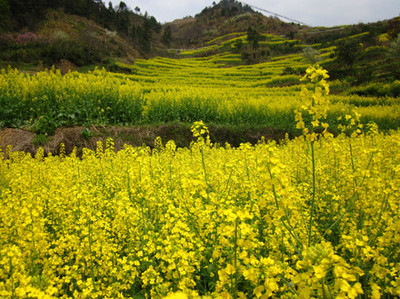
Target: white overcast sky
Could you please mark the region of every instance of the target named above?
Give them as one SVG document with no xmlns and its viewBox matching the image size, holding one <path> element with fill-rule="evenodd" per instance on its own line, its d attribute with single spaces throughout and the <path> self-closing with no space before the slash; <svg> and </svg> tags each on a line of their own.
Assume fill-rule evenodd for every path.
<svg viewBox="0 0 400 299">
<path fill-rule="evenodd" d="M 400 0 L 244 0 L 245 3 L 300 21 L 312 26 L 331 26 L 373 22 L 392 18 L 400 15 Z M 149 15 L 154 16 L 159 22 L 163 23 L 182 18 L 186 16 L 193 16 L 198 13 L 204 8 L 212 5 L 213 0 L 126 0 L 124 1 L 133 11 L 136 6 L 140 8 L 142 13 L 147 11 Z M 112 0 L 113 6 L 117 5 L 121 2 L 117 0 Z M 108 0 L 103 2 L 108 4 Z M 217 4 L 219 0 L 214 0 Z"/>
</svg>

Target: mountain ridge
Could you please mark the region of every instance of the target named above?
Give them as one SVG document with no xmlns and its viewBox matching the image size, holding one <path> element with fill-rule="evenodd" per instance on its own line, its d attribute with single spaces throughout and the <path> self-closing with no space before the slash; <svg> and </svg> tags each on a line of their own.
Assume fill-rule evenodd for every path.
<svg viewBox="0 0 400 299">
<path fill-rule="evenodd" d="M 44 65 L 48 67 L 61 64 L 66 61 L 77 67 L 92 65 L 112 65 L 114 60 L 131 63 L 138 58 L 148 58 L 156 56 L 174 56 L 177 51 L 169 49 L 183 49 L 205 47 L 209 45 L 211 41 L 230 34 L 240 37 L 239 33 L 254 34 L 253 48 L 244 52 L 239 49 L 241 41 L 248 42 L 243 38 L 229 49 L 222 48 L 221 51 L 234 51 L 233 46 L 244 55 L 243 63 L 255 63 L 272 55 L 290 53 L 294 51 L 301 51 L 301 47 L 292 49 L 295 40 L 305 45 L 321 44 L 326 47 L 334 45 L 335 40 L 369 31 L 370 40 L 363 39 L 363 43 L 373 44 L 379 35 L 393 30 L 400 32 L 400 20 L 396 19 L 368 24 L 357 24 L 333 28 L 329 27 L 320 28 L 285 22 L 273 16 L 266 16 L 248 6 L 234 0 L 223 0 L 205 8 L 193 17 L 188 17 L 161 24 L 146 12 L 142 14 L 137 6 L 133 12 L 122 0 L 118 6 L 106 6 L 102 1 L 86 0 L 73 1 L 61 0 L 54 1 L 46 0 L 37 1 L 33 0 L 0 0 L 0 33 L 1 67 L 9 65 L 22 68 L 28 64 Z M 283 41 L 283 47 L 258 49 L 258 43 L 262 41 L 262 34 L 273 34 L 284 38 L 289 42 Z M 219 52 L 217 50 L 199 54 L 200 55 L 211 55 Z"/>
</svg>

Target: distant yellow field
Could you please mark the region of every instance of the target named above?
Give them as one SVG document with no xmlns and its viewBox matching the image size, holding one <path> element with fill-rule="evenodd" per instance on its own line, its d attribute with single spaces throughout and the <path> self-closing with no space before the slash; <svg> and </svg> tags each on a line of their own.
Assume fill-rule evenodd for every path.
<svg viewBox="0 0 400 299">
<path fill-rule="evenodd" d="M 225 67 L 223 62 L 237 59 L 230 54 L 213 56 L 209 58 L 172 59 L 159 57 L 149 60 L 137 60 L 134 65 L 117 64 L 133 74 L 110 73 L 104 70 L 97 70 L 87 73 L 72 72 L 62 76 L 58 71 L 41 72 L 34 75 L 30 75 L 13 70 L 3 70 L 0 75 L 0 127 L 24 127 L 38 133 L 52 133 L 56 127 L 78 125 L 132 125 L 176 122 L 191 123 L 202 120 L 209 124 L 255 127 L 268 127 L 281 129 L 296 135 L 296 131 L 293 111 L 302 105 L 301 88 L 307 85 L 299 80 L 307 67 L 300 54 L 277 57 L 268 62 L 247 66 Z M 353 94 L 328 95 L 331 104 L 328 116 L 331 131 L 338 132 L 337 116 L 343 115 L 354 106 L 359 108 L 362 116 L 361 120 L 365 125 L 372 120 L 383 130 L 398 129 L 400 121 L 400 109 L 399 98 L 358 96 Z M 400 83 L 397 81 L 383 89 L 397 88 Z M 335 81 L 330 84 L 340 89 L 341 82 Z M 287 65 L 291 66 L 288 73 Z"/>
</svg>

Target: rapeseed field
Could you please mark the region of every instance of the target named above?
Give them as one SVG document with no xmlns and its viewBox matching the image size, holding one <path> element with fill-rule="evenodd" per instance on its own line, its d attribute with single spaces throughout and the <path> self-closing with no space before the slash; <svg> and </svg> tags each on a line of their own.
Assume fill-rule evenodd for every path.
<svg viewBox="0 0 400 299">
<path fill-rule="evenodd" d="M 210 125 L 231 126 L 253 128 L 272 128 L 290 133 L 291 136 L 298 135 L 294 111 L 303 105 L 303 100 L 300 94 L 302 87 L 312 88 L 312 84 L 301 80 L 301 75 L 285 74 L 285 67 L 290 66 L 304 73 L 307 67 L 299 53 L 280 57 L 276 57 L 270 61 L 254 65 L 245 65 L 230 67 L 215 62 L 216 57 L 176 59 L 158 57 L 150 60 L 137 60 L 134 65 L 124 66 L 132 72 L 128 74 L 113 73 L 100 68 L 87 73 L 71 72 L 64 74 L 54 69 L 33 74 L 28 74 L 9 68 L 0 72 L 0 127 L 24 128 L 39 134 L 53 135 L 56 128 L 64 126 L 129 126 L 174 123 L 191 123 L 201 120 Z M 340 133 L 338 117 L 349 113 L 356 106 L 361 116 L 360 121 L 365 125 L 373 121 L 383 130 L 398 129 L 400 121 L 400 102 L 398 97 L 386 97 L 364 96 L 343 93 L 325 95 L 330 102 L 326 120 L 330 125 L 330 132 Z M 342 82 L 335 81 L 330 83 L 337 88 L 345 88 Z M 400 82 L 396 81 L 384 88 L 398 88 Z"/>
<path fill-rule="evenodd" d="M 44 157 L 42 149 L 34 156 L 6 148 L 0 161 L 0 296 L 6 298 L 208 298 L 357 298 L 361 296 L 375 298 L 400 296 L 400 132 L 382 134 L 373 122 L 364 127 L 356 110 L 343 115 L 339 121 L 342 133 L 335 137 L 330 134 L 326 120 L 329 110 L 327 73 L 319 67 L 308 68 L 303 80 L 309 83 L 302 93 L 302 105 L 294 111 L 296 125 L 302 132 L 300 137 L 275 142 L 262 140 L 256 145 L 244 144 L 237 148 L 211 143 L 206 125 L 201 121 L 196 121 L 191 128 L 195 139 L 189 148 L 177 148 L 174 142 L 156 139 L 153 147 L 126 147 L 116 153 L 111 138 L 104 144 L 99 142 L 95 151 L 85 149 L 81 158 L 74 153 L 66 155 L 61 145 L 59 156 Z"/>
</svg>

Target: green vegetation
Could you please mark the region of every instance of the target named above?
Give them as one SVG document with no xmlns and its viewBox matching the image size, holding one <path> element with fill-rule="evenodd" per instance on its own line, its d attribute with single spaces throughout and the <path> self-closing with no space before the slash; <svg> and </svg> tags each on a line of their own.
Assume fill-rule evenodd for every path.
<svg viewBox="0 0 400 299">
<path fill-rule="evenodd" d="M 32 143 L 37 146 L 42 146 L 46 143 L 47 139 L 47 136 L 44 134 L 38 134 L 37 136 L 36 134 L 32 142 Z"/>
<path fill-rule="evenodd" d="M 335 52 L 336 57 L 339 64 L 343 64 L 347 72 L 351 72 L 355 63 L 361 54 L 362 48 L 358 41 L 350 39 L 346 39 L 342 40 L 339 40 L 336 47 Z"/>
<path fill-rule="evenodd" d="M 105 70 L 96 70 L 86 74 L 74 72 L 63 75 L 58 71 L 41 72 L 34 75 L 25 74 L 11 69 L 3 70 L 0 77 L 0 113 L 3 127 L 24 127 L 40 134 L 52 134 L 57 127 L 79 125 L 83 126 L 98 125 L 111 125 L 128 126 L 146 124 L 181 123 L 192 123 L 201 119 L 209 124 L 232 127 L 261 128 L 273 128 L 295 135 L 299 134 L 294 119 L 294 110 L 302 105 L 300 94 L 301 88 L 305 83 L 300 80 L 308 64 L 300 53 L 271 58 L 268 62 L 245 66 L 241 65 L 228 67 L 224 63 L 224 58 L 229 65 L 234 57 L 228 53 L 224 56 L 219 55 L 202 58 L 175 59 L 158 57 L 150 60 L 138 60 L 132 65 L 117 63 L 116 66 L 130 72 L 130 74 L 112 73 Z M 350 88 L 344 83 L 335 80 L 332 84 L 332 90 L 347 90 L 341 94 L 333 94 L 328 97 L 331 102 L 327 119 L 331 125 L 330 130 L 336 134 L 341 123 L 338 118 L 346 113 L 357 106 L 362 116 L 361 121 L 365 126 L 373 120 L 383 130 L 397 129 L 400 121 L 399 81 L 388 84 L 378 83 L 356 88 Z M 384 95 L 392 97 L 377 98 Z"/>
</svg>

